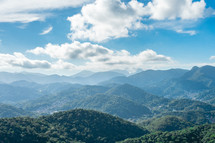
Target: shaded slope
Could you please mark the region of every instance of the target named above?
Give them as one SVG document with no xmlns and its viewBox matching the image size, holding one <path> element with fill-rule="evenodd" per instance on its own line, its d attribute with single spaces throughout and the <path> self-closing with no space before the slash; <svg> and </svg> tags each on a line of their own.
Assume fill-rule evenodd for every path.
<svg viewBox="0 0 215 143">
<path fill-rule="evenodd" d="M 161 95 L 172 98 L 181 97 L 186 98 L 190 98 L 195 99 L 199 92 L 202 92 L 206 90 L 209 90 L 215 87 L 215 67 L 211 66 L 205 66 L 201 67 L 194 67 L 189 71 L 187 72 L 182 76 L 178 78 L 173 79 L 158 83 L 155 85 L 146 90 L 149 91 L 156 94 L 156 93 L 160 93 L 160 95 Z"/>
<path fill-rule="evenodd" d="M 18 108 L 17 108 L 13 106 L 2 104 L 0 104 L 0 118 L 8 118 L 13 117 L 28 116 L 32 116 L 33 114 L 22 109 Z"/>
<path fill-rule="evenodd" d="M 162 143 L 171 143 L 169 142 L 178 143 L 195 143 L 193 142 L 200 143 L 213 143 L 215 140 L 215 135 L 214 137 L 215 131 L 215 126 L 214 124 L 212 125 L 206 125 L 196 126 L 192 128 L 185 129 L 180 131 L 168 132 L 159 132 L 146 135 L 139 138 L 132 139 L 128 139 L 122 142 L 123 143 L 153 143 L 157 142 Z"/>
<path fill-rule="evenodd" d="M 199 125 L 207 123 L 215 123 L 215 111 L 197 111 L 199 110 L 195 111 L 195 110 L 193 111 L 179 111 L 169 112 L 165 112 L 157 116 L 157 117 L 168 116 L 166 115 L 171 116 L 175 116 L 179 117 L 188 122 L 190 122 L 196 125 Z"/>
<path fill-rule="evenodd" d="M 158 118 L 154 118 L 147 121 L 146 121 L 139 123 L 140 126 L 145 127 L 151 131 L 155 132 L 156 131 L 172 131 L 179 130 L 189 127 L 193 126 L 194 125 L 186 121 L 181 118 L 174 116 L 163 116 L 165 117 Z"/>
<path fill-rule="evenodd" d="M 128 84 L 124 84 L 112 88 L 106 92 L 106 94 L 111 95 L 116 95 L 132 101 L 142 104 L 147 105 L 151 107 L 153 107 L 168 103 L 169 100 L 165 98 L 157 96 L 150 94 L 139 88 Z"/>
<path fill-rule="evenodd" d="M 3 103 L 14 103 L 30 100 L 35 99 L 42 96 L 41 93 L 36 90 L 36 89 L 24 87 L 18 87 L 6 84 L 0 84 L 0 102 Z"/>
<path fill-rule="evenodd" d="M 172 101 L 168 104 L 168 108 L 173 110 L 176 111 L 185 110 L 183 111 L 196 110 L 207 111 L 211 111 L 215 110 L 215 106 L 202 102 L 198 101 L 196 101 L 188 99 L 179 99 L 177 100 Z"/>
<path fill-rule="evenodd" d="M 33 111 L 42 114 L 47 114 L 52 113 L 56 111 L 58 111 L 66 104 L 70 103 L 71 101 L 83 99 L 98 93 L 102 93 L 108 90 L 108 88 L 101 86 L 84 86 L 82 87 L 77 89 L 75 88 L 71 88 L 60 92 L 52 95 L 46 95 L 36 100 L 32 100 L 32 101 L 24 103 L 21 105 L 20 106 L 29 111 Z M 71 107 L 70 109 L 72 109 Z"/>
<path fill-rule="evenodd" d="M 149 86 L 164 80 L 168 80 L 173 78 L 177 78 L 181 76 L 185 73 L 187 72 L 187 70 L 179 69 L 171 69 L 169 70 L 151 70 L 143 71 L 139 73 L 132 75 L 128 77 L 116 77 L 111 79 L 111 80 L 104 82 L 104 84 L 113 83 L 118 83 L 123 84 L 125 83 L 130 84 L 135 86 L 145 88 L 143 87 Z"/>
<path fill-rule="evenodd" d="M 98 94 L 95 95 L 88 98 L 77 101 L 72 102 L 67 104 L 60 109 L 64 110 L 73 109 L 75 108 L 92 109 L 108 113 L 112 115 L 113 115 L 120 116 L 118 117 L 129 119 L 127 118 L 135 119 L 144 116 L 148 116 L 152 114 L 150 110 L 146 107 L 144 106 L 127 99 L 120 97 L 112 95 Z"/>
</svg>

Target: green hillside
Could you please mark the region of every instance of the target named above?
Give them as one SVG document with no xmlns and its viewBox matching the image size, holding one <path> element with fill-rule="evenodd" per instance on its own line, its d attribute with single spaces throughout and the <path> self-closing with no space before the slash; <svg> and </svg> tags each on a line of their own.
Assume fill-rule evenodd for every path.
<svg viewBox="0 0 215 143">
<path fill-rule="evenodd" d="M 106 92 L 106 94 L 111 95 L 116 95 L 132 101 L 142 104 L 152 107 L 153 107 L 161 105 L 168 103 L 169 100 L 165 98 L 150 94 L 139 88 L 128 84 L 124 84 L 112 88 Z"/>
<path fill-rule="evenodd" d="M 20 118 L 22 117 L 12 118 L 0 119 L 0 134 L 1 142 L 6 143 L 49 143 L 64 142 L 64 143 L 77 141 L 89 143 L 111 143 L 129 138 L 138 137 L 149 132 L 145 129 L 141 128 L 129 122 L 113 116 L 106 114 L 90 110 L 85 110 L 77 109 L 69 111 L 56 113 L 52 115 L 40 117 L 41 118 Z"/>
<path fill-rule="evenodd" d="M 186 121 L 181 118 L 174 116 L 163 116 L 165 117 L 157 118 L 153 118 L 147 121 L 146 121 L 139 123 L 140 126 L 145 127 L 149 130 L 153 132 L 160 131 L 172 131 L 179 130 L 189 127 L 193 126 L 193 124 Z"/>
<path fill-rule="evenodd" d="M 0 118 L 8 118 L 12 117 L 27 116 L 32 116 L 33 114 L 24 110 L 20 108 L 17 108 L 13 106 L 4 104 L 0 104 Z"/>
<path fill-rule="evenodd" d="M 170 102 L 167 106 L 167 110 L 178 111 L 183 111 L 181 110 L 185 111 L 196 110 L 207 111 L 211 111 L 215 110 L 215 106 L 202 102 L 198 101 L 196 101 L 188 99 L 176 99 L 178 100 L 174 100 Z"/>
<path fill-rule="evenodd" d="M 87 85 L 76 89 L 72 88 L 67 89 L 62 91 L 58 93 L 48 95 L 44 95 L 43 97 L 20 104 L 20 108 L 21 107 L 29 111 L 35 112 L 41 114 L 49 114 L 59 110 L 65 105 L 74 100 L 78 100 L 83 99 L 98 93 L 102 93 L 106 91 L 107 91 L 108 88 L 101 86 L 91 86 Z M 74 108 L 69 108 L 72 109 Z"/>
<path fill-rule="evenodd" d="M 118 96 L 112 95 L 100 94 L 96 94 L 96 95 L 89 97 L 85 99 L 80 100 L 69 103 L 62 107 L 61 110 L 75 109 L 76 108 L 91 109 L 96 110 L 108 113 L 112 115 L 115 115 L 122 118 L 129 119 L 129 118 L 134 119 L 139 118 L 143 116 L 147 116 L 152 114 L 150 110 L 150 109 L 145 106 Z"/>
<path fill-rule="evenodd" d="M 195 110 L 191 111 L 182 111 L 166 112 L 162 113 L 156 117 L 169 116 L 175 116 L 179 117 L 188 122 L 190 122 L 194 124 L 199 125 L 207 123 L 215 123 L 215 111 L 198 111 L 200 110 L 196 111 Z"/>
<path fill-rule="evenodd" d="M 168 132 L 157 132 L 140 137 L 141 138 L 128 139 L 120 143 L 214 143 L 215 139 L 215 124 L 212 125 L 205 125 L 197 126 L 182 130 L 178 131 Z"/>
</svg>

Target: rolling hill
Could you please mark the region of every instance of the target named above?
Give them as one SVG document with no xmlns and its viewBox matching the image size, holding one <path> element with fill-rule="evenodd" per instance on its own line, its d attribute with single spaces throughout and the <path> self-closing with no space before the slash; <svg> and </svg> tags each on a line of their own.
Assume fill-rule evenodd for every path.
<svg viewBox="0 0 215 143">
<path fill-rule="evenodd" d="M 79 100 L 84 99 L 90 96 L 92 96 L 98 93 L 103 93 L 110 89 L 102 86 L 96 86 L 88 85 L 86 86 L 82 86 L 78 88 L 70 88 L 65 90 L 58 93 L 48 95 L 44 95 L 43 97 L 31 101 L 25 102 L 19 105 L 19 107 L 21 107 L 29 111 L 32 111 L 41 114 L 48 114 L 52 113 L 56 111 L 60 111 L 63 106 L 75 100 Z M 74 108 L 69 108 L 72 109 Z"/>
<path fill-rule="evenodd" d="M 35 89 L 32 88 L 22 87 L 13 86 L 8 84 L 0 84 L 0 103 L 11 103 L 9 104 L 20 102 L 31 100 L 41 97 L 43 95 L 40 92 Z"/>
<path fill-rule="evenodd" d="M 187 72 L 187 70 L 181 69 L 171 69 L 169 70 L 149 70 L 143 71 L 127 77 L 122 76 L 113 78 L 105 82 L 102 83 L 104 84 L 117 83 L 121 84 L 125 84 L 126 83 L 135 86 L 143 88 L 153 85 L 164 80 L 169 80 L 175 78 L 177 78 L 181 76 L 185 73 Z"/>
<path fill-rule="evenodd" d="M 95 86 L 84 86 L 76 89 L 68 90 L 63 91 L 55 95 L 44 96 L 36 100 L 22 104 L 18 107 L 22 107 L 26 110 L 41 114 L 49 114 L 58 111 L 63 111 L 77 108 L 92 109 L 104 112 L 121 117 L 127 119 L 136 119 L 145 116 L 152 116 L 151 110 L 158 107 L 162 105 L 166 105 L 169 101 L 168 99 L 161 97 L 153 95 L 147 93 L 141 89 L 127 84 L 123 84 L 125 85 L 120 85 L 111 87 Z"/>
<path fill-rule="evenodd" d="M 0 118 L 9 118 L 14 117 L 29 116 L 33 116 L 33 113 L 29 112 L 26 111 L 20 108 L 17 108 L 13 106 L 4 104 L 0 104 Z"/>
<path fill-rule="evenodd" d="M 165 98 L 150 94 L 139 88 L 128 84 L 124 84 L 112 88 L 107 91 L 106 94 L 111 95 L 116 95 L 132 101 L 136 102 L 140 104 L 146 105 L 152 108 L 155 107 L 165 104 L 169 102 L 169 100 Z"/>
<path fill-rule="evenodd" d="M 1 142 L 25 143 L 29 142 L 33 143 L 62 142 L 82 142 L 91 143 L 95 142 L 100 143 L 108 143 L 123 140 L 129 138 L 138 137 L 147 133 L 150 133 L 145 129 L 141 128 L 129 122 L 113 116 L 106 114 L 94 111 L 88 110 L 82 110 L 79 109 L 75 110 L 71 110 L 71 111 L 55 113 L 55 114 L 38 118 L 20 118 L 0 119 L 0 134 Z"/>
<path fill-rule="evenodd" d="M 167 106 L 167 110 L 170 111 L 187 111 L 194 110 L 207 111 L 211 111 L 215 110 L 215 106 L 202 102 L 198 101 L 196 101 L 188 99 L 176 99 L 178 100 L 174 100 L 170 102 Z"/>
<path fill-rule="evenodd" d="M 113 95 L 97 94 L 96 95 L 77 101 L 70 102 L 65 105 L 61 108 L 61 110 L 65 110 L 79 108 L 87 109 L 91 109 L 108 113 L 112 115 L 115 115 L 122 118 L 129 119 L 137 119 L 144 116 L 148 116 L 152 115 L 150 109 L 145 106 L 126 99 L 118 96 Z"/>
<path fill-rule="evenodd" d="M 190 128 L 178 131 L 166 132 L 157 132 L 145 135 L 139 138 L 129 139 L 126 140 L 121 142 L 122 143 L 157 143 L 155 142 L 164 143 L 171 143 L 169 142 L 176 143 L 213 143 L 215 139 L 215 135 L 214 137 L 215 131 L 215 126 L 214 124 L 210 125 L 206 124 L 206 125 L 197 126 Z"/>
<path fill-rule="evenodd" d="M 193 124 L 188 122 L 181 118 L 174 116 L 164 116 L 160 118 L 153 118 L 143 122 L 141 122 L 137 125 L 139 125 L 146 128 L 152 132 L 161 131 L 165 132 L 166 131 L 170 131 L 181 130 L 188 127 L 194 126 Z"/>
</svg>

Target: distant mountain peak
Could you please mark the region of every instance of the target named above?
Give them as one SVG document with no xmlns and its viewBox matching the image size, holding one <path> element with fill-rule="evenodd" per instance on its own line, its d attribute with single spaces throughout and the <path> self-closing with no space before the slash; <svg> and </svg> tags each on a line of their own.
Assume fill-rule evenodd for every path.
<svg viewBox="0 0 215 143">
<path fill-rule="evenodd" d="M 202 77 L 206 78 L 210 77 L 210 79 L 215 78 L 214 74 L 215 72 L 215 67 L 208 65 L 200 67 L 195 66 L 189 71 L 186 73 L 185 74 L 183 77 L 189 79 L 193 79 L 191 80 L 196 79 Z"/>
<path fill-rule="evenodd" d="M 191 71 L 198 70 L 200 68 L 197 66 L 193 66 L 195 67 L 192 67 Z"/>
</svg>

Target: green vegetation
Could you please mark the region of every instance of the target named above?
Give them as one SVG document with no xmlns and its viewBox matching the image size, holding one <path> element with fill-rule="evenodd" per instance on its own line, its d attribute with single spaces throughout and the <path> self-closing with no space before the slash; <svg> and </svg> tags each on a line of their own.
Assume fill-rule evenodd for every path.
<svg viewBox="0 0 215 143">
<path fill-rule="evenodd" d="M 100 86 L 84 86 L 80 88 L 76 89 L 71 89 L 66 90 L 54 95 L 45 96 L 36 100 L 22 104 L 20 107 L 22 107 L 26 110 L 42 114 L 48 114 L 52 113 L 56 111 L 64 111 L 78 108 L 91 109 L 108 113 L 113 115 L 117 115 L 119 117 L 127 119 L 135 119 L 147 116 L 151 117 L 152 113 L 150 108 L 155 108 L 161 105 L 167 104 L 169 100 L 165 98 L 153 95 L 147 93 L 141 89 L 127 84 L 115 86 L 111 88 Z"/>
<path fill-rule="evenodd" d="M 190 71 L 177 70 L 161 71 L 147 71 L 128 77 L 120 77 L 131 81 L 134 84 L 144 83 L 146 90 L 127 84 L 118 85 L 113 83 L 105 86 L 93 85 L 83 85 L 63 83 L 56 83 L 43 85 L 24 81 L 19 81 L 9 84 L 0 84 L 1 91 L 0 94 L 0 103 L 14 103 L 18 108 L 8 105 L 0 104 L 0 118 L 5 117 L 0 120 L 0 143 L 27 143 L 31 142 L 50 143 L 60 142 L 65 143 L 69 142 L 108 143 L 125 140 L 124 142 L 128 143 L 151 142 L 149 143 L 182 142 L 214 142 L 215 134 L 215 106 L 214 107 L 215 100 L 214 96 L 215 92 L 215 76 L 209 74 L 215 73 L 215 67 L 206 66 L 201 68 L 195 67 Z M 43 115 L 52 114 L 36 118 L 22 117 L 19 116 L 32 116 L 35 115 Z M 137 122 L 139 126 L 123 120 L 119 118 L 122 118 Z M 145 91 L 152 91 L 164 96 L 158 96 L 151 94 Z M 180 74 L 175 76 L 174 72 Z M 173 99 L 171 98 L 179 97 L 179 99 Z M 213 125 L 202 125 L 207 123 Z M 57 111 L 67 111 L 57 113 Z M 6 117 L 16 117 L 14 118 L 4 118 Z M 146 78 L 149 82 L 145 83 Z M 167 73 L 171 73 L 170 77 Z M 139 82 L 142 78 L 143 81 Z M 170 99 L 164 98 L 171 97 Z M 68 111 L 72 109 L 76 110 Z"/>
<path fill-rule="evenodd" d="M 211 88 L 213 89 L 206 90 L 198 94 L 195 98 L 198 100 L 200 100 L 211 104 L 215 105 L 215 88 Z"/>
<path fill-rule="evenodd" d="M 82 86 L 84 87 L 76 88 L 71 88 L 61 91 L 61 92 L 49 95 L 46 95 L 40 98 L 31 101 L 25 102 L 19 105 L 19 107 L 21 107 L 26 110 L 34 112 L 41 114 L 48 114 L 52 113 L 56 111 L 65 110 L 61 108 L 68 104 L 73 104 L 72 101 L 78 100 L 87 98 L 88 97 L 98 93 L 102 93 L 108 90 L 108 88 L 101 86 Z M 70 109 L 66 109 L 66 110 L 70 110 L 75 108 L 71 108 Z"/>
<path fill-rule="evenodd" d="M 205 111 L 211 111 L 215 110 L 215 106 L 202 102 L 198 101 L 196 101 L 188 99 L 177 99 L 179 100 L 174 100 L 169 103 L 166 107 L 166 110 L 171 111 L 190 111 L 194 110 Z"/>
<path fill-rule="evenodd" d="M 140 104 L 146 105 L 152 107 L 156 106 L 165 105 L 169 100 L 165 98 L 150 94 L 139 88 L 128 84 L 122 84 L 124 85 L 117 86 L 112 88 L 106 92 L 106 94 L 111 95 L 116 95 L 129 100 L 136 102 Z"/>
<path fill-rule="evenodd" d="M 129 139 L 125 139 L 127 140 L 120 142 L 123 143 L 214 143 L 215 139 L 215 124 L 211 125 L 203 125 L 197 126 L 182 130 L 178 131 L 168 132 L 157 132 L 150 134 L 145 135 L 139 138 Z"/>
<path fill-rule="evenodd" d="M 169 112 L 163 113 L 155 117 L 160 117 L 169 115 L 170 116 L 175 116 L 179 117 L 188 122 L 190 122 L 196 125 L 199 125 L 207 123 L 215 123 L 215 111 L 205 112 L 207 111 L 177 111 L 173 112 Z"/>
<path fill-rule="evenodd" d="M 140 126 L 145 127 L 152 132 L 159 131 L 172 131 L 179 130 L 189 127 L 193 126 L 194 125 L 178 117 L 174 116 L 164 116 L 166 117 L 157 118 L 153 118 L 147 121 L 146 121 L 139 123 Z"/>
<path fill-rule="evenodd" d="M 12 117 L 27 116 L 33 116 L 33 114 L 29 112 L 22 110 L 24 109 L 17 108 L 13 106 L 4 104 L 0 104 L 0 118 L 8 118 Z"/>
<path fill-rule="evenodd" d="M 88 110 L 77 109 L 69 111 L 56 113 L 52 115 L 40 117 L 41 118 L 22 118 L 20 117 L 8 119 L 0 119 L 0 134 L 1 142 L 6 143 L 30 143 L 28 142 L 37 143 L 53 143 L 60 142 L 64 143 L 73 142 L 80 141 L 78 142 L 95 143 L 110 143 L 128 138 L 138 137 L 149 132 L 145 129 L 141 128 L 129 122 L 113 116 L 106 114 L 94 111 Z"/>
<path fill-rule="evenodd" d="M 108 113 L 123 118 L 127 119 L 131 118 L 134 119 L 139 118 L 143 116 L 148 116 L 152 114 L 150 110 L 146 107 L 142 105 L 118 96 L 101 94 L 97 94 L 95 95 L 81 100 L 70 102 L 62 107 L 61 110 L 67 110 L 76 108 L 91 109 Z"/>
</svg>

